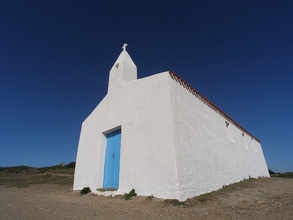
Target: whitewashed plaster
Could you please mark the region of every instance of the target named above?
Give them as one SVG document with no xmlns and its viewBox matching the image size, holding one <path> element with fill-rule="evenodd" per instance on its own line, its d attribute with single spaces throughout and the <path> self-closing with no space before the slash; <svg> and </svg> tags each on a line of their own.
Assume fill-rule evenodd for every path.
<svg viewBox="0 0 293 220">
<path fill-rule="evenodd" d="M 259 142 L 253 139 L 237 127 L 195 96 L 170 76 L 169 72 L 165 72 L 141 79 L 137 79 L 137 70 L 125 47 L 110 71 L 108 93 L 95 109 L 82 124 L 77 156 L 73 190 L 79 190 L 85 187 L 90 187 L 93 192 L 106 195 L 128 193 L 133 187 L 138 195 L 147 196 L 152 195 L 159 198 L 185 200 L 191 197 L 215 190 L 224 186 L 250 177 L 269 176 L 262 150 Z M 121 127 L 121 148 L 119 190 L 112 192 L 101 192 L 96 190 L 103 187 L 104 164 L 106 141 L 106 134 Z M 226 128 L 226 121 L 230 124 Z"/>
<path fill-rule="evenodd" d="M 160 198 L 169 198 L 178 197 L 178 187 L 175 160 L 174 140 L 172 127 L 169 86 L 169 76 L 168 72 L 151 76 L 139 80 L 135 80 L 136 68 L 134 64 L 126 51 L 123 51 L 118 58 L 110 72 L 109 85 L 109 90 L 106 96 L 83 123 L 82 126 L 77 156 L 74 183 L 74 190 L 78 190 L 88 186 L 96 193 L 104 194 L 95 190 L 102 187 L 103 182 L 105 150 L 106 144 L 105 134 L 110 131 L 121 126 L 121 142 L 120 173 L 119 190 L 110 194 L 124 194 L 134 188 L 139 195 L 153 195 Z M 118 69 L 113 71 L 118 62 L 119 64 Z M 128 67 L 121 72 L 119 68 Z M 129 74 L 131 76 L 120 76 Z"/>
<path fill-rule="evenodd" d="M 175 80 L 169 80 L 170 86 L 173 125 L 174 127 L 175 147 L 177 166 L 179 193 L 179 200 L 185 200 L 188 198 L 215 190 L 250 177 L 256 178 L 269 176 L 267 167 L 261 147 L 259 142 L 238 128 L 231 122 L 225 118 L 203 101 L 190 92 Z M 229 127 L 225 126 L 228 121 Z"/>
</svg>

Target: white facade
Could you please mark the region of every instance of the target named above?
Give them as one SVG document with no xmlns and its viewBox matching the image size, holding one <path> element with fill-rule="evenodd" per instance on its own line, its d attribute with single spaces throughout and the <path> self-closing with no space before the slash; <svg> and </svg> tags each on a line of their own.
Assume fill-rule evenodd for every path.
<svg viewBox="0 0 293 220">
<path fill-rule="evenodd" d="M 268 177 L 269 173 L 259 141 L 196 91 L 175 74 L 171 72 L 164 72 L 141 79 L 137 79 L 136 67 L 124 47 L 124 49 L 113 66 L 110 72 L 108 92 L 104 98 L 83 123 L 82 126 L 77 156 L 73 190 L 79 190 L 85 187 L 90 187 L 92 191 L 101 194 L 121 194 L 128 193 L 131 189 L 135 189 L 138 195 L 147 196 L 152 195 L 158 198 L 169 199 L 176 199 L 183 201 L 188 198 L 215 190 L 229 184 L 237 182 L 250 177 Z M 115 191 L 99 191 L 103 188 L 104 168 L 107 138 L 106 134 L 117 129 L 121 129 L 121 140 L 119 186 Z"/>
</svg>

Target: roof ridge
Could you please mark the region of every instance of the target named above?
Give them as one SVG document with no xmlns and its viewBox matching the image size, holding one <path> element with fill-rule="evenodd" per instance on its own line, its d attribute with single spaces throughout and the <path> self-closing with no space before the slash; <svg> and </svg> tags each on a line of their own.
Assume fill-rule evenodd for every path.
<svg viewBox="0 0 293 220">
<path fill-rule="evenodd" d="M 253 138 L 260 143 L 261 141 L 245 129 L 240 125 L 224 112 L 220 109 L 214 104 L 206 98 L 189 84 L 182 78 L 174 72 L 173 71 L 169 71 L 170 76 L 177 81 L 190 92 L 195 95 L 205 103 L 209 105 L 209 107 L 210 107 L 232 123 L 241 130 Z"/>
</svg>

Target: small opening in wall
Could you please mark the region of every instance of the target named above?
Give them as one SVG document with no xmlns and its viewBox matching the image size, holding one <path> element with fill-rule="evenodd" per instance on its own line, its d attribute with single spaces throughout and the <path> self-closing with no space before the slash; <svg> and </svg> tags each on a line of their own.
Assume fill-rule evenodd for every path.
<svg viewBox="0 0 293 220">
<path fill-rule="evenodd" d="M 244 133 L 242 133 L 242 137 L 244 137 Z"/>
<path fill-rule="evenodd" d="M 116 70 L 117 69 L 119 68 L 119 64 L 118 62 L 115 66 Z"/>
<path fill-rule="evenodd" d="M 229 128 L 230 123 L 226 121 L 225 122 L 226 126 L 229 139 L 231 142 L 235 143 L 234 138 L 233 127 L 230 126 Z"/>
<path fill-rule="evenodd" d="M 252 136 L 251 139 L 252 140 L 254 140 Z"/>
</svg>

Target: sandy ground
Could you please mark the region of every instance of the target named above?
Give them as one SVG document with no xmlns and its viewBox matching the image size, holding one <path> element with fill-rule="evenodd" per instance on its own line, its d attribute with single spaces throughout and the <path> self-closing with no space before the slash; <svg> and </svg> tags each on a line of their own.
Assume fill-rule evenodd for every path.
<svg viewBox="0 0 293 220">
<path fill-rule="evenodd" d="M 81 195 L 77 192 L 71 192 L 72 184 L 34 184 L 24 187 L 9 186 L 5 184 L 0 184 L 0 218 L 3 219 L 250 219 L 293 219 L 293 178 L 264 178 L 245 181 L 239 184 L 235 184 L 231 187 L 227 187 L 217 192 L 189 200 L 185 203 L 159 200 L 154 198 L 136 197 L 130 200 L 124 200 L 121 196 L 113 198 L 98 196 L 89 194 L 85 195 Z"/>
</svg>

